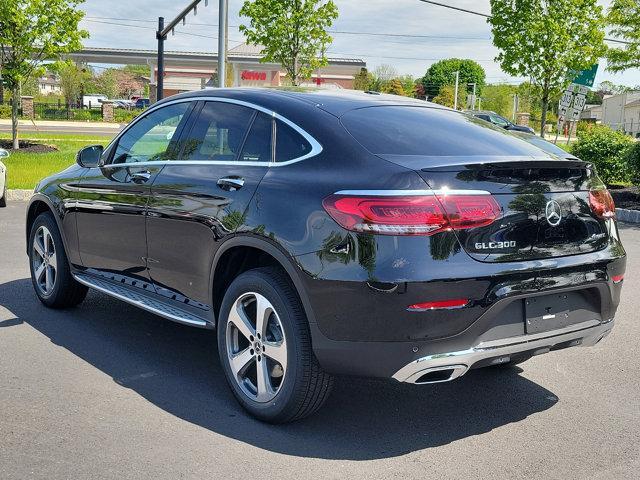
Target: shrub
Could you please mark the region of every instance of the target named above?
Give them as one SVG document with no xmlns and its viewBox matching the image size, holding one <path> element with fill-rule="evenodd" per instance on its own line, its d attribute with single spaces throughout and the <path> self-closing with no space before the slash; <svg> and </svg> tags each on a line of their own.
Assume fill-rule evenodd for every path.
<svg viewBox="0 0 640 480">
<path fill-rule="evenodd" d="M 0 118 L 5 119 L 11 118 L 11 106 L 9 105 L 0 104 Z"/>
<path fill-rule="evenodd" d="M 630 179 L 633 183 L 635 185 L 640 187 L 640 142 L 635 142 L 633 146 L 628 149 L 626 157 L 626 162 L 628 167 Z"/>
<path fill-rule="evenodd" d="M 118 109 L 114 109 L 114 121 L 117 123 L 129 123 L 143 111 L 139 109 L 133 109 L 129 110 L 121 108 L 116 108 Z"/>
<path fill-rule="evenodd" d="M 635 143 L 633 139 L 620 132 L 614 131 L 605 125 L 595 125 L 579 133 L 578 140 L 572 147 L 572 153 L 580 159 L 594 164 L 600 177 L 607 185 L 627 182 L 630 178 L 627 166 L 627 155 L 629 150 Z"/>
</svg>

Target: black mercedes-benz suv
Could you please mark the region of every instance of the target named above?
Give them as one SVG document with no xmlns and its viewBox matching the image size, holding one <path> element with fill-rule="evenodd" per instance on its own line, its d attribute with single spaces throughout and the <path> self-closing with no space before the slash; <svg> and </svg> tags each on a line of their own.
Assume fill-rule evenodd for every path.
<svg viewBox="0 0 640 480">
<path fill-rule="evenodd" d="M 228 383 L 242 406 L 257 418 L 274 423 L 296 420 L 318 409 L 330 393 L 334 373 L 380 377 L 418 384 L 450 381 L 477 367 L 511 365 L 542 353 L 580 345 L 595 345 L 612 330 L 627 259 L 617 231 L 613 201 L 591 165 L 576 159 L 560 159 L 478 119 L 425 102 L 362 92 L 337 93 L 248 89 L 220 89 L 183 94 L 161 101 L 139 116 L 106 147 L 92 146 L 79 151 L 77 164 L 40 182 L 28 208 L 26 234 L 33 284 L 40 301 L 52 308 L 72 307 L 82 301 L 89 287 L 179 323 L 217 330 L 218 352 Z"/>
</svg>

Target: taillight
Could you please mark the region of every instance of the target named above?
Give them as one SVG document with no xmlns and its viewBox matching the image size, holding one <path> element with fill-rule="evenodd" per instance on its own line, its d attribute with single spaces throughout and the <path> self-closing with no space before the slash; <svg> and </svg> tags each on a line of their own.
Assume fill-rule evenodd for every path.
<svg viewBox="0 0 640 480">
<path fill-rule="evenodd" d="M 329 196 L 323 201 L 323 205 L 328 214 L 341 226 L 352 231 L 391 235 L 430 235 L 443 231 L 455 229 L 465 229 L 489 225 L 499 218 L 500 208 L 495 199 L 488 193 L 466 194 L 431 193 L 427 191 L 423 194 L 408 195 L 354 194 L 340 192 Z"/>
<path fill-rule="evenodd" d="M 597 190 L 589 191 L 589 200 L 592 211 L 600 218 L 615 218 L 615 206 L 614 201 L 610 193 L 607 189 L 601 189 Z"/>
</svg>

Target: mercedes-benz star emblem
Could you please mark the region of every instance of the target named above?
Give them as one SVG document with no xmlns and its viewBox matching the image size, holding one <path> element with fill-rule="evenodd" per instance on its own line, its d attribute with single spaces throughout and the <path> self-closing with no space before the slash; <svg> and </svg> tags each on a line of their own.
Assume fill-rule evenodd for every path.
<svg viewBox="0 0 640 480">
<path fill-rule="evenodd" d="M 553 227 L 558 226 L 562 219 L 562 211 L 560 206 L 558 202 L 554 200 L 550 200 L 546 205 L 545 213 L 547 222 Z"/>
</svg>

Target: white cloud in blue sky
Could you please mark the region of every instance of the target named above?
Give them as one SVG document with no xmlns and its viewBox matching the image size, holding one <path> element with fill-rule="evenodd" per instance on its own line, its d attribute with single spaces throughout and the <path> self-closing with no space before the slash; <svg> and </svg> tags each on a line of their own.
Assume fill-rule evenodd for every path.
<svg viewBox="0 0 640 480">
<path fill-rule="evenodd" d="M 434 38 L 416 38 L 388 37 L 335 33 L 329 56 L 363 58 L 371 69 L 382 63 L 393 65 L 399 73 L 421 76 L 436 59 L 452 57 L 470 58 L 479 62 L 486 70 L 489 82 L 512 81 L 493 60 L 497 50 L 492 46 L 490 29 L 484 18 L 423 3 L 417 0 L 335 0 L 341 14 L 331 30 L 342 32 L 362 32 L 428 35 Z M 81 6 L 87 15 L 81 26 L 90 32 L 91 38 L 85 42 L 87 46 L 154 49 L 156 45 L 155 32 L 157 17 L 161 15 L 169 20 L 179 13 L 189 0 L 88 0 Z M 217 0 L 209 0 L 209 6 L 205 8 L 203 1 L 196 17 L 189 16 L 186 26 L 177 26 L 175 36 L 169 38 L 165 49 L 188 51 L 217 51 L 217 38 L 204 38 L 203 36 L 217 37 Z M 244 40 L 236 27 L 244 21 L 237 14 L 244 0 L 229 0 L 230 47 Z M 601 68 L 596 82 L 608 80 L 629 85 L 640 85 L 640 71 L 632 70 L 614 76 Z M 449 4 L 486 13 L 490 11 L 489 0 L 453 0 Z M 611 0 L 600 0 L 600 4 L 607 6 Z"/>
</svg>

